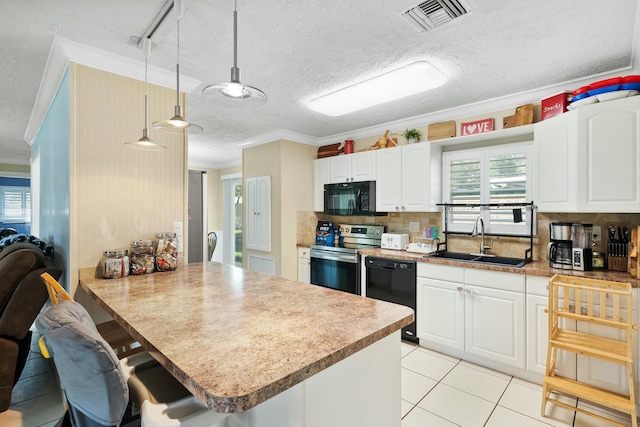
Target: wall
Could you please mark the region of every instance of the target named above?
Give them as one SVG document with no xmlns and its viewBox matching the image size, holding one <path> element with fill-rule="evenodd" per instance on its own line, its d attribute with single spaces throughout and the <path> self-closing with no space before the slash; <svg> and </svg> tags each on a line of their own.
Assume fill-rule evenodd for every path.
<svg viewBox="0 0 640 427">
<path fill-rule="evenodd" d="M 425 226 L 437 226 L 442 231 L 442 215 L 438 213 L 391 213 L 387 216 L 377 217 L 357 217 L 329 216 L 322 213 L 306 211 L 297 213 L 297 243 L 303 245 L 313 244 L 315 240 L 315 228 L 318 220 L 328 220 L 333 221 L 336 227 L 342 224 L 361 224 L 382 225 L 386 226 L 386 232 L 408 233 L 411 241 L 419 241 Z M 546 249 L 549 242 L 549 223 L 554 222 L 588 223 L 600 227 L 605 234 L 607 228 L 611 224 L 622 226 L 627 225 L 630 229 L 640 225 L 640 213 L 634 214 L 602 213 L 538 213 L 534 242 L 533 258 L 537 261 L 546 261 Z M 488 252 L 499 255 L 517 257 L 524 257 L 524 250 L 529 247 L 529 239 L 499 237 L 495 238 L 494 249 Z M 450 236 L 448 242 L 448 250 L 460 252 L 477 252 L 479 248 L 480 237 L 460 236 Z M 606 235 L 594 246 L 594 250 L 606 253 Z M 409 222 L 419 222 L 421 231 L 417 233 L 409 231 Z"/>
<path fill-rule="evenodd" d="M 73 289 L 77 280 L 71 281 L 72 274 L 70 223 L 70 178 L 71 110 L 71 70 L 67 69 L 55 96 L 31 147 L 31 160 L 40 153 L 40 212 L 33 212 L 33 215 L 39 215 L 40 227 L 39 237 L 54 246 L 54 263 L 63 269 L 63 274 L 60 280 L 67 290 Z"/>
<path fill-rule="evenodd" d="M 73 270 L 76 275 L 78 268 L 96 266 L 104 250 L 115 248 L 127 248 L 132 240 L 153 238 L 156 232 L 172 229 L 174 220 L 186 222 L 186 139 L 183 135 L 164 133 L 150 129 L 151 139 L 168 147 L 162 152 L 150 152 L 130 149 L 124 146 L 125 141 L 137 140 L 141 136 L 144 122 L 144 82 L 74 64 L 72 119 L 71 211 Z M 176 99 L 174 90 L 149 85 L 149 122 L 171 116 Z"/>
<path fill-rule="evenodd" d="M 57 261 L 59 254 L 66 259 L 64 284 L 78 300 L 87 306 L 98 322 L 102 316 L 83 293 L 77 290 L 79 268 L 96 267 L 104 250 L 129 247 L 131 240 L 153 238 L 156 232 L 172 229 L 173 221 L 181 221 L 186 224 L 186 197 L 187 155 L 186 136 L 150 130 L 151 139 L 168 147 L 164 152 L 150 152 L 128 149 L 123 143 L 141 138 L 144 121 L 144 82 L 109 73 L 72 63 L 56 98 L 68 97 L 65 103 L 53 103 L 32 149 L 32 157 L 40 149 L 42 166 L 42 238 L 54 241 Z M 173 116 L 176 91 L 149 84 L 149 123 Z M 181 105 L 186 105 L 186 96 L 182 95 Z"/>
<path fill-rule="evenodd" d="M 282 252 L 281 276 L 297 281 L 297 237 L 296 228 L 297 212 L 312 209 L 313 205 L 313 160 L 317 155 L 317 147 L 288 141 L 282 141 L 282 193 L 281 226 Z"/>
<path fill-rule="evenodd" d="M 0 163 L 0 176 L 13 177 L 26 177 L 30 175 L 30 165 L 20 165 L 12 164 Z"/>
<path fill-rule="evenodd" d="M 271 176 L 271 253 L 261 251 L 247 250 L 246 245 L 246 233 L 243 234 L 243 267 L 247 268 L 247 254 L 251 253 L 255 253 L 259 255 L 269 255 L 275 257 L 276 269 L 276 275 L 281 275 L 281 241 L 279 237 L 281 234 L 281 224 L 279 220 L 281 213 L 281 149 L 281 140 L 268 143 L 242 150 L 243 157 L 242 161 L 243 195 L 244 200 L 243 207 L 244 211 L 243 226 L 246 230 L 247 219 L 246 208 L 247 204 L 246 199 L 246 179 L 261 176 Z"/>
<path fill-rule="evenodd" d="M 270 143 L 248 148 L 243 150 L 243 183 L 248 178 L 271 175 L 271 225 L 272 247 L 270 255 L 276 259 L 276 275 L 295 280 L 297 276 L 297 254 L 296 250 L 297 234 L 296 224 L 298 211 L 310 210 L 313 206 L 313 161 L 317 154 L 317 147 L 284 140 L 278 140 Z M 261 255 L 268 255 L 260 251 L 247 251 L 245 245 L 244 253 L 255 253 Z M 244 221 L 246 225 L 246 211 Z"/>
</svg>

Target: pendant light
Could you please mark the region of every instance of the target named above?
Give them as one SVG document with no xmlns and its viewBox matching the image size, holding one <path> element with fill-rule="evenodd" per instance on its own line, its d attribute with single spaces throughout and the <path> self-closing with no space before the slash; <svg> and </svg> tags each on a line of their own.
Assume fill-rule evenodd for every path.
<svg viewBox="0 0 640 427">
<path fill-rule="evenodd" d="M 180 81 L 179 66 L 180 36 L 180 21 L 183 16 L 183 5 L 182 0 L 174 0 L 174 9 L 177 16 L 177 52 L 176 75 L 176 104 L 173 117 L 167 120 L 157 121 L 153 123 L 153 127 L 158 130 L 174 133 L 183 133 L 187 130 L 191 132 L 201 132 L 203 128 L 195 124 L 187 122 L 183 115 L 182 108 L 180 104 L 180 94 L 179 85 Z"/>
<path fill-rule="evenodd" d="M 126 147 L 140 150 L 151 151 L 161 151 L 166 149 L 166 147 L 160 144 L 154 142 L 149 138 L 148 133 L 148 85 L 147 81 L 148 65 L 148 58 L 150 54 L 151 46 L 151 42 L 149 38 L 145 38 L 143 41 L 143 49 L 145 57 L 145 81 L 144 110 L 144 122 L 143 135 L 138 141 L 125 142 Z"/>
<path fill-rule="evenodd" d="M 228 82 L 210 85 L 204 88 L 202 94 L 212 95 L 215 99 L 224 100 L 222 99 L 242 100 L 255 106 L 262 105 L 267 102 L 267 97 L 265 93 L 259 89 L 248 85 L 240 83 L 240 70 L 237 66 L 237 1 L 234 2 L 233 23 L 233 41 L 234 45 L 233 50 L 233 66 L 231 69 L 231 80 Z"/>
</svg>

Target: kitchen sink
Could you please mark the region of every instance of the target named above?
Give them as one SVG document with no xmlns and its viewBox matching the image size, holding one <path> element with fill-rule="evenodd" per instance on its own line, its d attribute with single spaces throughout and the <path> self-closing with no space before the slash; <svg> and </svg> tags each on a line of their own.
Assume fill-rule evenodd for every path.
<svg viewBox="0 0 640 427">
<path fill-rule="evenodd" d="M 462 253 L 444 251 L 424 256 L 429 257 L 447 259 L 458 261 L 485 264 L 514 267 L 519 268 L 524 266 L 528 262 L 524 259 L 499 256 L 484 254 L 485 255 L 478 254 Z"/>
</svg>

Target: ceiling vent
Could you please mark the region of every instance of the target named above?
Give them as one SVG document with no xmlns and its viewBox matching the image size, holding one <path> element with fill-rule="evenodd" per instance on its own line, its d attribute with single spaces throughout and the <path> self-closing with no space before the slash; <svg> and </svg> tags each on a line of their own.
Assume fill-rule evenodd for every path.
<svg viewBox="0 0 640 427">
<path fill-rule="evenodd" d="M 438 27 L 464 15 L 469 12 L 469 8 L 464 5 L 461 0 L 427 0 L 404 12 L 403 16 L 421 32 L 431 31 Z"/>
</svg>

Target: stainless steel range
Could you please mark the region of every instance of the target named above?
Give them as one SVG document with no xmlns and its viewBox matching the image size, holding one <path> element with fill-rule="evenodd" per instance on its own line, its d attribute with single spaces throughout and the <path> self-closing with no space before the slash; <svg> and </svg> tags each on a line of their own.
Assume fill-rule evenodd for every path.
<svg viewBox="0 0 640 427">
<path fill-rule="evenodd" d="M 338 244 L 333 246 L 313 244 L 310 251 L 311 265 L 311 283 L 335 289 L 360 295 L 361 291 L 360 262 L 360 256 L 358 250 L 381 247 L 381 238 L 384 231 L 384 226 L 363 225 L 341 225 L 338 229 Z"/>
</svg>

